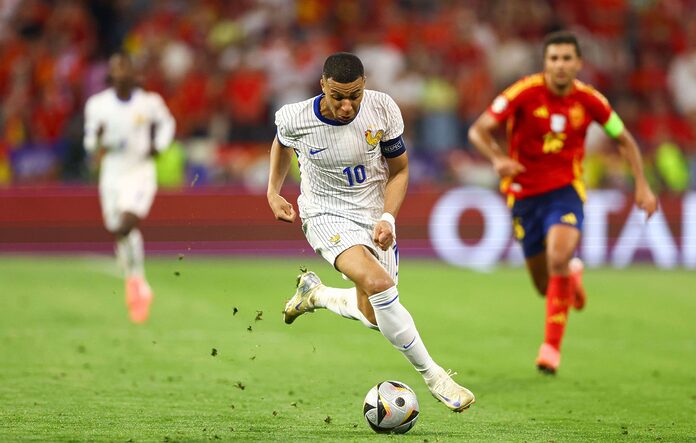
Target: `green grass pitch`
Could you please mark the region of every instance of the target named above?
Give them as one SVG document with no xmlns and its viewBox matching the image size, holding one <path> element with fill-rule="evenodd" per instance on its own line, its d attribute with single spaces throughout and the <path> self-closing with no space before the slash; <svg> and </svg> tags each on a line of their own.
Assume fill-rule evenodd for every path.
<svg viewBox="0 0 696 443">
<path fill-rule="evenodd" d="M 454 268 L 435 261 L 403 260 L 399 285 L 402 303 L 410 310 L 433 357 L 443 366 L 458 371 L 457 380 L 474 391 L 478 402 L 462 414 L 453 414 L 431 397 L 420 377 L 397 351 L 378 333 L 326 311 L 305 315 L 288 327 L 281 320 L 282 303 L 291 295 L 300 264 L 317 270 L 327 284 L 348 286 L 328 265 L 317 260 L 285 259 L 205 259 L 194 257 L 148 259 L 147 269 L 156 297 L 149 323 L 139 326 L 128 323 L 122 285 L 111 258 L 0 258 L 0 441 L 205 441 L 212 440 L 271 441 L 382 441 L 444 442 L 449 441 L 696 441 L 696 272 L 683 270 L 665 271 L 646 266 L 622 270 L 602 269 L 585 271 L 589 301 L 585 312 L 571 314 L 560 372 L 555 378 L 537 374 L 533 363 L 543 333 L 543 300 L 533 294 L 525 270 L 501 268 L 487 275 Z M 415 388 L 422 412 L 414 429 L 405 436 L 374 435 L 361 416 L 362 399 L 372 385 L 386 379 L 400 380 Z"/>
</svg>

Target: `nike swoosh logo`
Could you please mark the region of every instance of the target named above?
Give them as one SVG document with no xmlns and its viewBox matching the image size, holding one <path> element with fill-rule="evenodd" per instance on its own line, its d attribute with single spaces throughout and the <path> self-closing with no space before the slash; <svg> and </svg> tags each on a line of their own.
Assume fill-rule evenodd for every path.
<svg viewBox="0 0 696 443">
<path fill-rule="evenodd" d="M 415 341 L 416 337 L 414 337 L 411 341 L 411 342 L 406 345 L 403 345 L 403 349 L 408 349 Z"/>
<path fill-rule="evenodd" d="M 319 153 L 329 148 L 323 148 L 317 149 L 311 148 L 309 152 L 310 155 L 314 155 Z"/>
</svg>

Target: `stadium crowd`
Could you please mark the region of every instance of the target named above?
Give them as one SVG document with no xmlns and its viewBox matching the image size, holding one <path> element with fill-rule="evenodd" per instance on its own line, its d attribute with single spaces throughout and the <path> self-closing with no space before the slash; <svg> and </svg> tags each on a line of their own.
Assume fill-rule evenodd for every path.
<svg viewBox="0 0 696 443">
<path fill-rule="evenodd" d="M 86 98 L 105 87 L 108 55 L 122 48 L 133 57 L 143 86 L 162 94 L 177 121 L 177 143 L 165 154 L 163 183 L 177 185 L 195 179 L 198 184 L 243 184 L 253 189 L 265 189 L 269 148 L 274 132 L 273 113 L 282 105 L 319 93 L 320 66 L 327 55 L 339 49 L 357 53 L 365 63 L 369 88 L 387 92 L 398 102 L 404 115 L 413 182 L 421 184 L 471 184 L 493 186 L 497 180 L 490 167 L 469 147 L 466 135 L 469 125 L 500 91 L 520 76 L 541 70 L 541 40 L 547 32 L 563 28 L 575 31 L 581 41 L 585 66 L 579 77 L 603 91 L 636 137 L 645 155 L 649 177 L 657 191 L 679 192 L 696 188 L 696 0 L 586 0 L 578 3 L 559 0 L 200 0 L 5 0 L 0 7 L 0 185 L 94 181 L 82 144 L 83 109 Z M 598 129 L 589 135 L 585 174 L 590 187 L 631 187 L 617 150 Z"/>
</svg>

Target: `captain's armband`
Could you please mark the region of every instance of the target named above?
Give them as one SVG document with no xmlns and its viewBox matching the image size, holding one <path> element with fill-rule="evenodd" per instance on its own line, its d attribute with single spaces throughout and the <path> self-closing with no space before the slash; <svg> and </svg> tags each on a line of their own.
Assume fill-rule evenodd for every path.
<svg viewBox="0 0 696 443">
<path fill-rule="evenodd" d="M 624 128 L 624 124 L 623 122 L 616 112 L 612 111 L 611 115 L 607 121 L 603 126 L 605 133 L 612 138 L 616 138 L 623 132 Z"/>
</svg>

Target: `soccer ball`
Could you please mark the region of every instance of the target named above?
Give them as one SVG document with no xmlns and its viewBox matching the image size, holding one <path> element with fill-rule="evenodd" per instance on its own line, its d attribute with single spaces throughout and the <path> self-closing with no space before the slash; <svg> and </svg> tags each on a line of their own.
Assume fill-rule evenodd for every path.
<svg viewBox="0 0 696 443">
<path fill-rule="evenodd" d="M 370 427 L 377 433 L 396 433 L 400 434 L 408 432 L 416 423 L 419 412 L 419 406 L 415 392 L 406 384 L 396 381 L 384 381 L 372 387 L 365 398 L 363 408 L 363 413 Z"/>
</svg>

